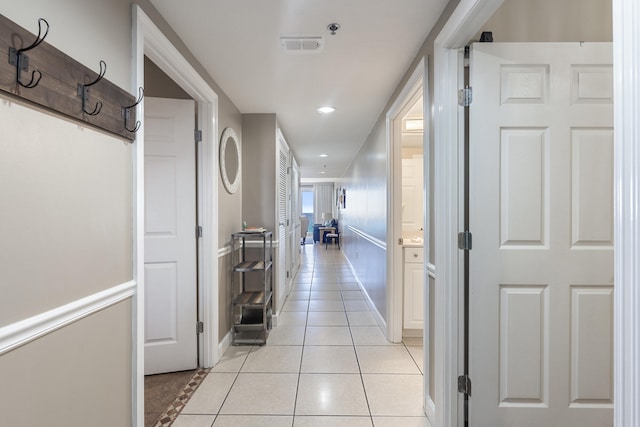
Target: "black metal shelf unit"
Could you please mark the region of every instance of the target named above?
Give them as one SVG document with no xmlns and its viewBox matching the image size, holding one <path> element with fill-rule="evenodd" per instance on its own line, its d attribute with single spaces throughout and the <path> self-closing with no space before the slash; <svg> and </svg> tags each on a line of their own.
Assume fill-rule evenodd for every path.
<svg viewBox="0 0 640 427">
<path fill-rule="evenodd" d="M 266 344 L 267 338 L 272 325 L 272 297 L 273 283 L 272 256 L 273 243 L 271 231 L 243 231 L 232 234 L 231 238 L 232 262 L 231 282 L 232 294 L 232 345 L 243 345 Z"/>
</svg>

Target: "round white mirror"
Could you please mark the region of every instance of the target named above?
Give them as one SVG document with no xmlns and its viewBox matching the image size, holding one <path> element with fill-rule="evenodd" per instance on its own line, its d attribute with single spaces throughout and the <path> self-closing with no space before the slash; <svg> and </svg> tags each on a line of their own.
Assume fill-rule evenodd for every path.
<svg viewBox="0 0 640 427">
<path fill-rule="evenodd" d="M 223 132 L 221 137 L 219 159 L 221 176 L 225 187 L 228 192 L 232 194 L 238 189 L 240 181 L 240 167 L 241 163 L 239 142 L 235 131 L 231 128 L 226 128 Z"/>
</svg>

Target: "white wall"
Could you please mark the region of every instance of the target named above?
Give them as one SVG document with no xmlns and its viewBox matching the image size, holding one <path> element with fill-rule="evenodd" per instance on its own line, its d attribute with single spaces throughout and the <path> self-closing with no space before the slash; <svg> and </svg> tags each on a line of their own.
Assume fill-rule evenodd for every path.
<svg viewBox="0 0 640 427">
<path fill-rule="evenodd" d="M 612 42 L 612 9 L 611 0 L 505 0 L 503 4 L 483 27 L 483 31 L 492 31 L 494 42 L 570 42 L 574 41 L 597 42 Z M 479 39 L 479 33 L 474 40 Z"/>
<path fill-rule="evenodd" d="M 0 201 L 0 234 L 3 240 L 0 251 L 0 340 L 6 351 L 0 351 L 0 375 L 4 392 L 0 401 L 3 424 L 14 426 L 129 426 L 132 421 L 131 388 L 131 352 L 132 332 L 130 295 L 123 300 L 108 300 L 100 311 L 93 313 L 83 304 L 79 310 L 80 319 L 68 324 L 62 315 L 53 323 L 62 328 L 15 348 L 17 337 L 7 332 L 21 325 L 26 335 L 39 335 L 34 316 L 46 316 L 57 310 L 69 316 L 72 304 L 98 296 L 132 280 L 132 145 L 122 139 L 0 95 Z M 38 31 L 37 18 L 46 18 L 51 27 L 46 41 L 91 69 L 98 70 L 100 60 L 107 62 L 106 78 L 131 93 L 131 9 L 129 0 L 64 0 L 57 1 L 33 0 L 28 2 L 3 2 L 2 14 L 33 33 Z"/>
<path fill-rule="evenodd" d="M 386 262 L 387 250 L 386 208 L 387 200 L 386 163 L 386 145 L 384 123 L 379 122 L 352 163 L 341 186 L 346 189 L 346 208 L 340 210 L 341 243 L 345 254 L 355 271 L 357 277 L 382 317 L 386 319 Z"/>
</svg>

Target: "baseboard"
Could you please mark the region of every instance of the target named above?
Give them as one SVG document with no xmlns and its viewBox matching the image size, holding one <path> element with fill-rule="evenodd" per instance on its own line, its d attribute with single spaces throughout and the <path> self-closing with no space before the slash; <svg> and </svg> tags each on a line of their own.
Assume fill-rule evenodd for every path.
<svg viewBox="0 0 640 427">
<path fill-rule="evenodd" d="M 424 330 L 422 329 L 403 329 L 402 335 L 403 337 L 412 338 L 423 338 L 424 336 Z"/>
<path fill-rule="evenodd" d="M 376 307 L 363 285 L 357 275 L 355 269 L 347 256 L 343 255 L 348 264 L 353 276 L 358 284 L 360 290 L 364 295 L 367 303 L 374 318 L 380 327 L 385 331 L 387 330 L 387 325 L 385 320 Z"/>
<path fill-rule="evenodd" d="M 222 357 L 230 346 L 231 344 L 231 331 L 228 331 L 227 333 L 218 345 L 218 355 L 219 355 L 221 359 Z"/>
<path fill-rule="evenodd" d="M 383 332 L 387 330 L 387 324 L 385 320 L 378 310 L 366 291 L 363 286 L 359 283 L 360 288 L 364 295 L 371 312 L 379 326 L 382 328 Z"/>
<path fill-rule="evenodd" d="M 135 295 L 136 281 L 129 281 L 64 305 L 45 312 L 0 328 L 0 355 L 26 344 L 54 331 L 62 328 L 85 317 L 116 304 Z"/>
</svg>

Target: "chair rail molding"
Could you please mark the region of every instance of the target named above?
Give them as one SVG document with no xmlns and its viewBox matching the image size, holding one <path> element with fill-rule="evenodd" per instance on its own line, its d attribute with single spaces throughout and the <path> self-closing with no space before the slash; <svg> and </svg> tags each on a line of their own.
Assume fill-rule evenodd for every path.
<svg viewBox="0 0 640 427">
<path fill-rule="evenodd" d="M 0 356 L 16 348 L 27 344 L 41 337 L 97 312 L 112 306 L 134 295 L 136 285 L 135 281 L 129 281 L 88 296 L 28 318 L 5 326 L 0 327 Z"/>
</svg>

